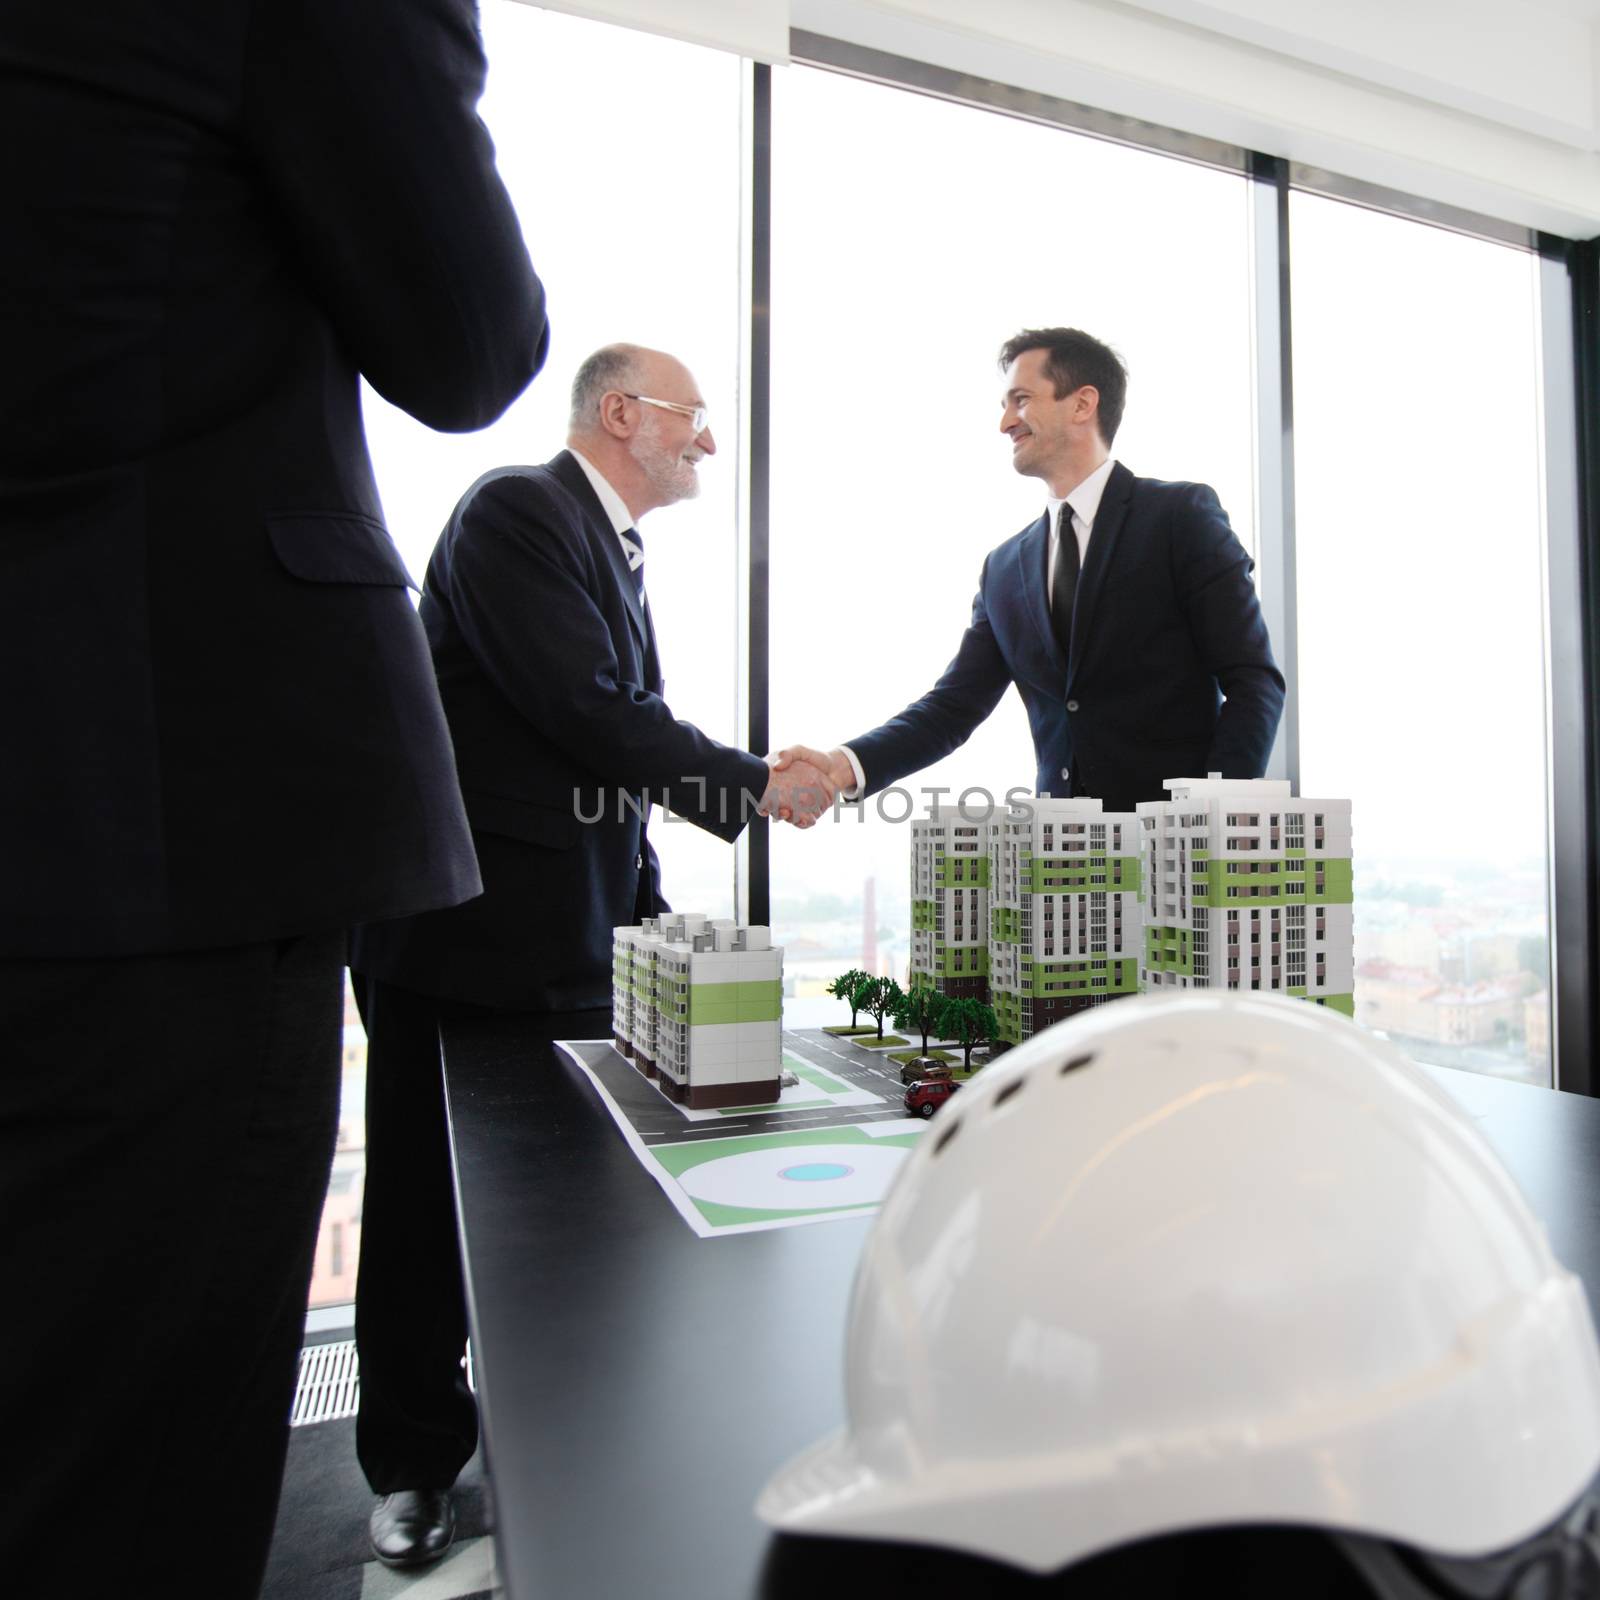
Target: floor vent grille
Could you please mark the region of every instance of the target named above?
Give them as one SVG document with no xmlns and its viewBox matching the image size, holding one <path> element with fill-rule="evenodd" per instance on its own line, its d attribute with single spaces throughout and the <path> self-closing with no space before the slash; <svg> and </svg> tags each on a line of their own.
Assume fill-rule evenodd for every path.
<svg viewBox="0 0 1600 1600">
<path fill-rule="evenodd" d="M 290 1418 L 291 1428 L 356 1416 L 359 1400 L 359 1366 L 356 1346 L 354 1340 L 341 1340 L 306 1347 L 301 1352 L 297 1385 Z M 476 1392 L 475 1375 L 470 1343 L 464 1361 L 469 1386 Z"/>
<path fill-rule="evenodd" d="M 327 1342 L 303 1349 L 300 1356 L 299 1375 L 290 1420 L 291 1427 L 346 1418 L 356 1414 L 359 1395 L 359 1371 L 356 1346 L 353 1340 Z"/>
</svg>

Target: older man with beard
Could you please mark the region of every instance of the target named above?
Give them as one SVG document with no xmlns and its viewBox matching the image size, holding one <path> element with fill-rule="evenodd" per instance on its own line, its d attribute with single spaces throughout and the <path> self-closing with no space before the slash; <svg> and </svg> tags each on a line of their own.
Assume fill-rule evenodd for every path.
<svg viewBox="0 0 1600 1600">
<path fill-rule="evenodd" d="M 456 506 L 430 560 L 421 605 L 486 892 L 462 907 L 357 929 L 350 962 L 369 1039 L 366 1187 L 356 1315 L 362 1381 L 356 1448 L 378 1501 L 370 1527 L 375 1554 L 389 1566 L 416 1566 L 441 1556 L 454 1536 L 450 1488 L 477 1444 L 477 1411 L 459 1366 L 467 1333 L 437 1038 L 441 1017 L 486 1009 L 554 1013 L 609 1006 L 612 928 L 667 910 L 644 820 L 666 793 L 675 813 L 731 842 L 756 808 L 807 825 L 835 793 L 825 777 L 804 763 L 775 777 L 764 758 L 715 742 L 668 710 L 645 588 L 641 519 L 650 511 L 697 494 L 697 465 L 716 450 L 700 392 L 685 365 L 663 353 L 619 343 L 589 356 L 574 379 L 567 449 L 542 466 L 498 468 L 479 479 Z"/>
</svg>

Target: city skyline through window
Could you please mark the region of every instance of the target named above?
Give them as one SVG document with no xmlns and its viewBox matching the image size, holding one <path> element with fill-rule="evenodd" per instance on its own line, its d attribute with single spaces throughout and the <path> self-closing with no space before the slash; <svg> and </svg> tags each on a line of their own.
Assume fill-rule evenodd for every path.
<svg viewBox="0 0 1600 1600">
<path fill-rule="evenodd" d="M 1536 258 L 1529 253 L 1298 192 L 1291 197 L 1297 565 L 1302 792 L 1353 798 L 1357 1018 L 1424 1060 L 1547 1084 L 1551 1070 L 1542 504 Z"/>
</svg>

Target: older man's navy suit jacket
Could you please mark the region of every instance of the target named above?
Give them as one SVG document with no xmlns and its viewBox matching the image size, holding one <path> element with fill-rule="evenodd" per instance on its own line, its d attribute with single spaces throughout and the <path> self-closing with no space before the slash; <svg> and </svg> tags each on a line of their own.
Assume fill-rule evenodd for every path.
<svg viewBox="0 0 1600 1600">
<path fill-rule="evenodd" d="M 1140 801 L 1165 799 L 1164 780 L 1182 776 L 1260 777 L 1266 766 L 1283 706 L 1284 686 L 1251 580 L 1252 561 L 1236 538 L 1212 488 L 1139 478 L 1118 463 L 1108 476 L 1078 583 L 1068 661 L 1052 629 L 1047 587 L 1048 517 L 1041 518 L 990 553 L 983 567 L 970 625 L 953 660 L 930 692 L 873 731 L 849 742 L 863 769 L 870 793 L 938 761 L 964 742 L 1015 682 L 1027 710 L 1035 748 L 1037 793 L 1101 798 L 1107 810 L 1130 811 Z M 997 791 L 1014 775 L 995 774 Z"/>
<path fill-rule="evenodd" d="M 673 715 L 665 700 L 653 629 L 609 519 L 575 457 L 565 450 L 545 465 L 500 468 L 479 479 L 457 505 L 430 559 L 421 607 L 486 892 L 463 906 L 358 929 L 350 962 L 356 970 L 430 996 L 512 1008 L 572 1010 L 610 1004 L 613 928 L 666 909 L 642 820 L 647 796 L 729 842 L 739 834 L 763 794 L 769 771 L 761 757 L 719 743 Z"/>
</svg>

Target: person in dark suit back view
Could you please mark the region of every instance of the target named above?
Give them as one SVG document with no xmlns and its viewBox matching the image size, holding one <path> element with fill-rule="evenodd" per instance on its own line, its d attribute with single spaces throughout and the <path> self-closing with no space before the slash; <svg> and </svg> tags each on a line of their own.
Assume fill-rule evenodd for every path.
<svg viewBox="0 0 1600 1600">
<path fill-rule="evenodd" d="M 255 1594 L 271 1536 L 311 1266 L 337 1122 L 344 931 L 351 923 L 458 903 L 481 887 L 425 640 L 384 522 L 363 436 L 358 376 L 431 427 L 462 431 L 486 425 L 529 383 L 548 348 L 544 300 L 476 107 L 486 72 L 473 0 L 158 0 L 8 0 L 0 20 L 0 651 L 7 694 L 0 803 L 0 1210 L 10 1302 L 0 1365 L 0 1428 L 11 1464 L 0 1500 L 0 1586 L 9 1594 Z"/>
<path fill-rule="evenodd" d="M 460 1366 L 467 1332 L 441 1071 L 440 1020 L 485 1010 L 569 1013 L 611 1006 L 613 929 L 668 910 L 646 824 L 652 800 L 730 843 L 758 810 L 808 827 L 834 790 L 803 762 L 774 779 L 764 758 L 712 740 L 667 705 L 645 577 L 659 557 L 653 531 L 648 563 L 640 523 L 651 511 L 697 495 L 699 463 L 716 448 L 694 376 L 670 354 L 614 344 L 586 358 L 575 376 L 567 447 L 546 464 L 500 468 L 474 482 L 453 511 L 429 562 L 421 608 L 452 734 L 486 892 L 464 906 L 358 928 L 351 947 L 353 980 L 369 1035 L 367 1171 L 355 1322 L 362 1379 L 356 1450 L 378 1500 L 371 1519 L 372 1548 L 387 1565 L 419 1566 L 444 1554 L 454 1533 L 450 1488 L 477 1445 L 477 1411 Z"/>
<path fill-rule="evenodd" d="M 1099 797 L 1108 811 L 1131 812 L 1138 802 L 1164 799 L 1166 778 L 1215 773 L 1253 779 L 1265 773 L 1286 691 L 1251 580 L 1253 564 L 1208 485 L 1138 478 L 1109 454 L 1124 411 L 1128 375 L 1115 351 L 1079 329 L 1026 329 L 1006 342 L 999 357 L 1005 385 L 999 427 L 1011 442 L 1013 470 L 1046 482 L 1046 513 L 989 554 L 959 650 L 931 691 L 879 727 L 826 754 L 799 744 L 780 753 L 778 771 L 793 757 L 817 763 L 848 800 L 888 786 L 959 748 L 1014 683 L 1028 712 L 1040 795 Z"/>
</svg>

